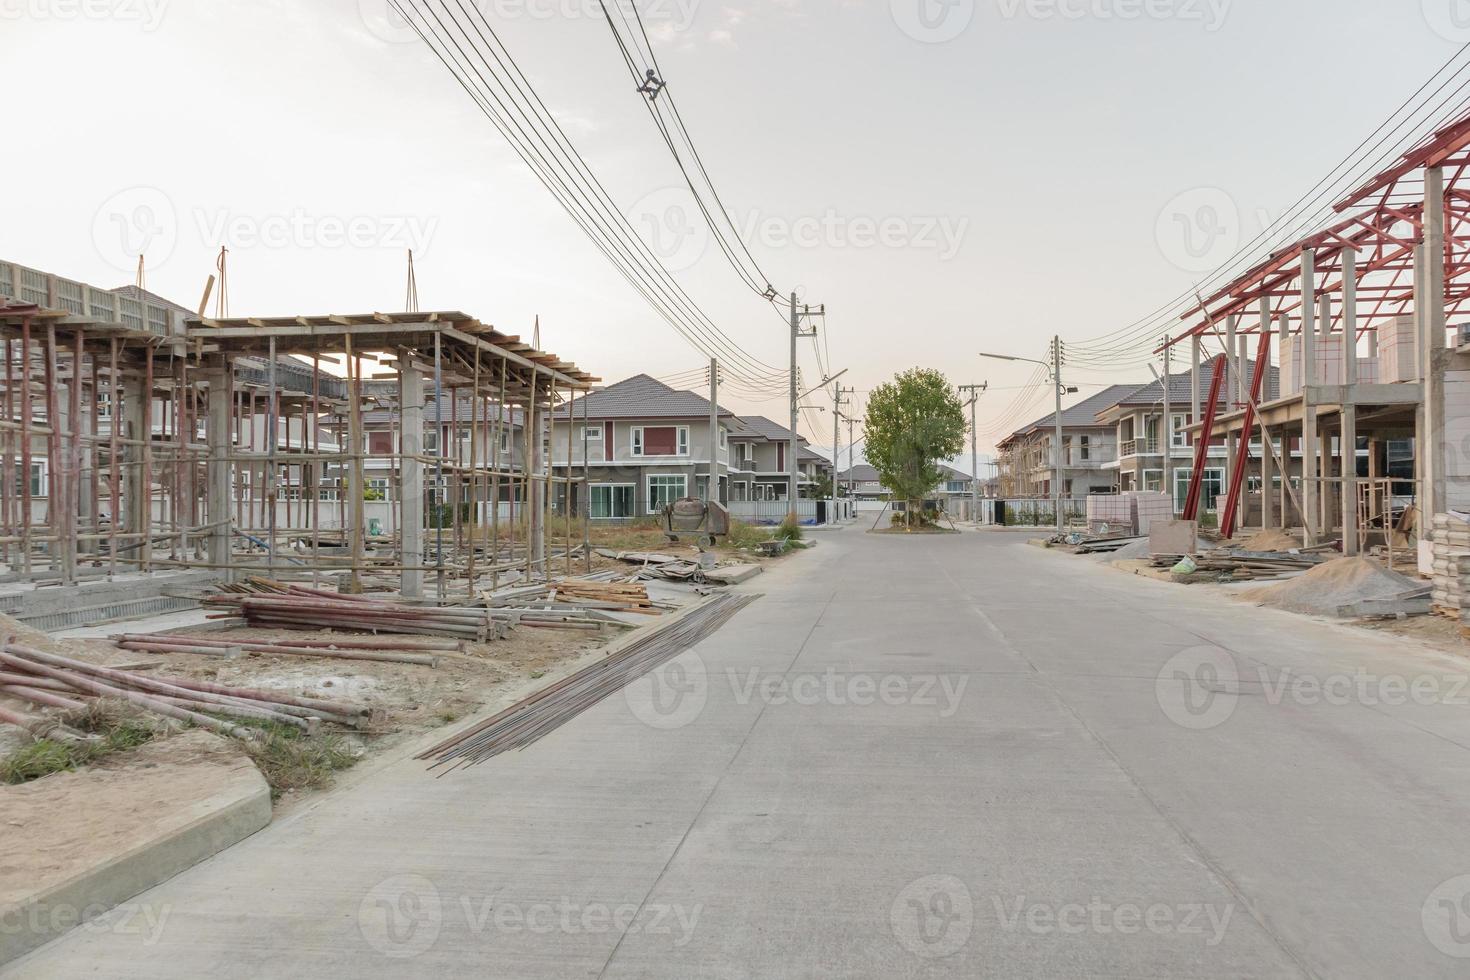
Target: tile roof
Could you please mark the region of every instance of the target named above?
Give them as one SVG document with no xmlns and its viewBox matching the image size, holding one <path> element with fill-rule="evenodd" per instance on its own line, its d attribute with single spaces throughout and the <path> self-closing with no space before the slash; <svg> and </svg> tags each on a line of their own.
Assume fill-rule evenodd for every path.
<svg viewBox="0 0 1470 980">
<path fill-rule="evenodd" d="M 1161 379 L 1138 387 L 1125 397 L 1118 400 L 1115 404 L 1149 406 L 1162 404 L 1163 389 Z M 1170 404 L 1186 405 L 1191 397 L 1191 372 L 1170 372 L 1169 379 Z M 1263 382 L 1265 390 L 1261 403 L 1276 400 L 1279 396 L 1279 368 L 1271 365 Z M 1206 399 L 1213 377 L 1214 360 L 1201 364 L 1200 379 L 1200 398 Z M 1248 359 L 1245 370 L 1247 381 L 1253 376 L 1256 361 Z M 1233 401 L 1233 397 L 1226 397 L 1225 402 Z"/>
<path fill-rule="evenodd" d="M 709 400 L 694 392 L 677 390 L 645 374 L 639 374 L 608 386 L 576 401 L 575 409 L 576 417 L 580 419 L 585 411 L 590 419 L 707 418 L 709 413 Z M 554 414 L 557 419 L 567 419 L 567 411 L 564 406 Z M 733 418 L 733 413 L 720 407 L 719 415 Z"/>
<path fill-rule="evenodd" d="M 791 430 L 763 416 L 740 416 L 739 420 L 745 427 L 760 437 L 772 442 L 789 442 L 791 438 Z M 805 437 L 797 436 L 802 444 L 808 442 Z"/>
<path fill-rule="evenodd" d="M 1103 425 L 1096 418 L 1097 414 L 1116 404 L 1124 397 L 1131 394 L 1142 386 L 1137 384 L 1111 385 L 1110 387 L 1069 407 L 1063 408 L 1061 414 L 1062 427 L 1095 427 Z M 1041 428 L 1054 426 L 1056 413 L 1053 411 L 1018 429 L 1003 440 L 1002 444 Z"/>
<path fill-rule="evenodd" d="M 841 473 L 840 479 L 845 481 L 850 479 L 858 483 L 879 483 L 879 477 L 875 468 L 868 464 L 858 464 Z"/>
</svg>

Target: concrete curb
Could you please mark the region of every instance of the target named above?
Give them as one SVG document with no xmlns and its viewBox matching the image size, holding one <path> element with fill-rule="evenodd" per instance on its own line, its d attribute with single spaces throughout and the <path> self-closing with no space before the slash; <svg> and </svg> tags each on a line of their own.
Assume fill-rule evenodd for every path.
<svg viewBox="0 0 1470 980">
<path fill-rule="evenodd" d="M 41 946 L 77 926 L 89 923 L 115 907 L 267 826 L 272 818 L 269 785 L 253 764 L 248 764 L 219 791 L 185 805 L 194 815 L 184 823 L 167 827 L 152 839 L 15 902 L 0 905 L 0 964 L 5 964 Z M 146 910 L 146 916 L 126 916 L 134 928 L 146 928 L 149 920 L 161 928 L 168 909 Z"/>
</svg>

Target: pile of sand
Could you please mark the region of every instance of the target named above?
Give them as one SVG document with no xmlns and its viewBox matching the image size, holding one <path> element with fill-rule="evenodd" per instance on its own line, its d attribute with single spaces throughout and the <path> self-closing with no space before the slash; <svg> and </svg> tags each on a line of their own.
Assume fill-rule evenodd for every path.
<svg viewBox="0 0 1470 980">
<path fill-rule="evenodd" d="M 1392 571 L 1372 560 L 1361 557 L 1344 557 L 1320 564 L 1298 577 L 1251 591 L 1248 597 L 1263 604 L 1305 614 L 1336 616 L 1340 606 L 1365 599 L 1386 597 L 1421 587 L 1424 583 Z"/>
<path fill-rule="evenodd" d="M 1131 543 L 1103 557 L 1113 561 L 1136 560 L 1148 560 L 1152 555 L 1148 539 L 1144 539 Z"/>
<path fill-rule="evenodd" d="M 1286 551 L 1302 548 L 1302 542 L 1295 537 L 1277 529 L 1266 529 L 1232 546 L 1244 551 L 1255 552 Z"/>
</svg>

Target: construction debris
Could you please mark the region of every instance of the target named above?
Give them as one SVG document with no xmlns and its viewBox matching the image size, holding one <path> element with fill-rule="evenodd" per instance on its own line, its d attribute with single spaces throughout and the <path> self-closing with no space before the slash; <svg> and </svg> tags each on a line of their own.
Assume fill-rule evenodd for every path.
<svg viewBox="0 0 1470 980">
<path fill-rule="evenodd" d="M 1212 573 L 1242 580 L 1277 577 L 1285 573 L 1310 569 L 1326 560 L 1322 555 L 1313 553 L 1249 552 L 1226 549 L 1214 549 L 1192 557 L 1197 572 Z M 1186 556 L 1155 554 L 1150 561 L 1154 567 L 1171 568 Z"/>
<path fill-rule="evenodd" d="M 302 697 L 283 692 L 231 687 L 198 680 L 155 676 L 117 669 L 42 651 L 7 638 L 0 646 L 1 693 L 67 713 L 85 709 L 85 698 L 113 698 L 126 701 L 151 713 L 249 741 L 261 736 L 260 728 L 242 726 L 218 717 L 271 722 L 313 733 L 323 721 L 358 728 L 367 723 L 370 709 L 344 702 Z M 0 720 L 35 731 L 42 719 L 3 710 Z"/>
<path fill-rule="evenodd" d="M 281 640 L 227 639 L 169 634 L 123 634 L 114 638 L 118 648 L 153 653 L 187 653 L 208 656 L 231 657 L 244 652 L 282 656 L 314 657 L 412 664 L 433 667 L 438 665 L 438 657 L 431 653 L 406 651 L 425 649 L 413 646 L 361 649 L 345 638 L 340 646 L 315 643 L 303 645 Z"/>
<path fill-rule="evenodd" d="M 760 597 L 755 594 L 721 594 L 682 617 L 661 625 L 604 659 L 590 665 L 419 754 L 416 758 L 436 760 L 431 768 L 477 764 L 509 750 L 526 747 L 600 701 L 711 635 L 742 607 Z"/>
<path fill-rule="evenodd" d="M 507 626 L 504 620 L 492 617 L 486 609 L 467 606 L 430 606 L 333 593 L 258 578 L 249 580 L 256 592 L 220 592 L 205 596 L 202 603 L 214 607 L 234 607 L 250 626 L 299 630 L 329 629 L 445 636 L 480 642 L 501 638 Z"/>
</svg>

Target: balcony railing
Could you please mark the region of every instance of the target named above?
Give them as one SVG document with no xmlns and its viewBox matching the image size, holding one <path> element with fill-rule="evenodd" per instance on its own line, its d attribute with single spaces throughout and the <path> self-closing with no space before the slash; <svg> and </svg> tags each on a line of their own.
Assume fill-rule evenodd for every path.
<svg viewBox="0 0 1470 980">
<path fill-rule="evenodd" d="M 1140 438 L 1123 441 L 1121 444 L 1120 455 L 1126 457 L 1141 455 L 1150 455 L 1160 453 L 1160 441 L 1156 438 Z"/>
</svg>

